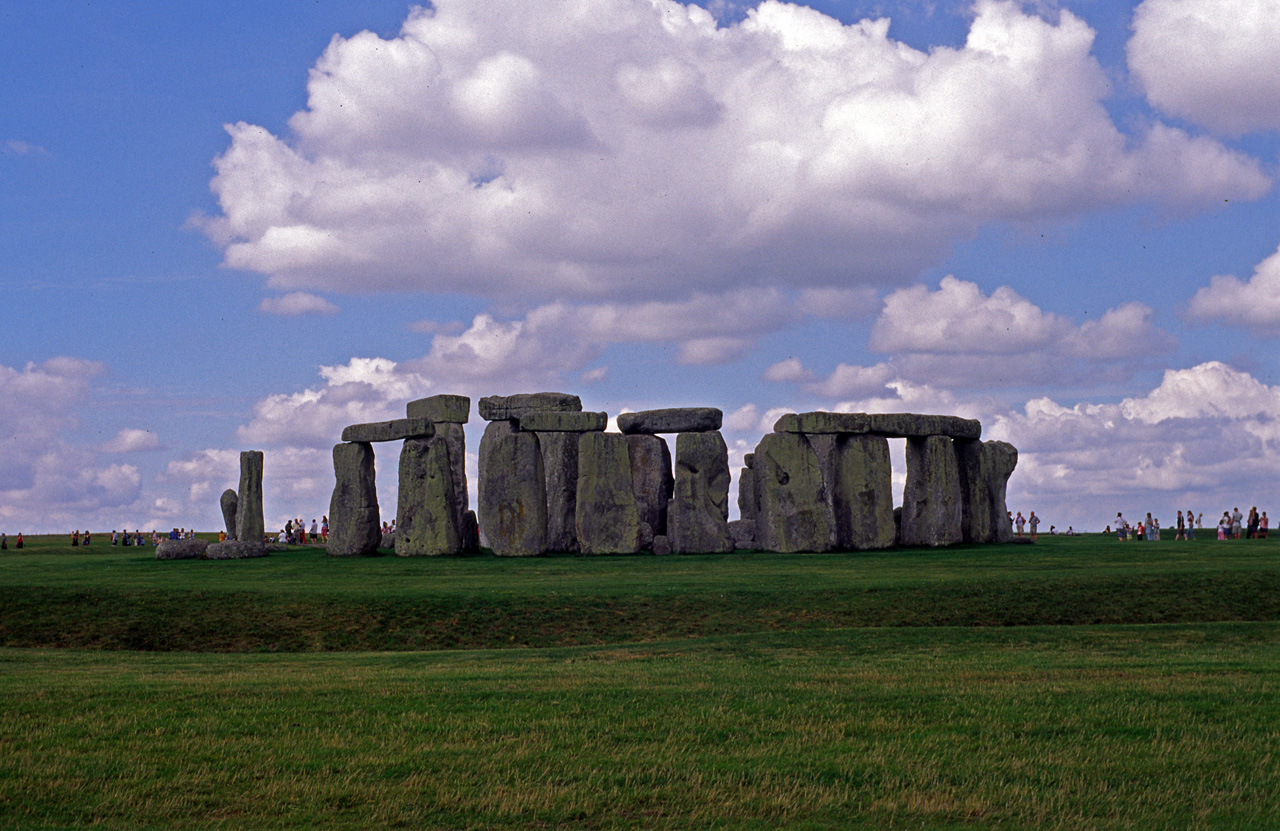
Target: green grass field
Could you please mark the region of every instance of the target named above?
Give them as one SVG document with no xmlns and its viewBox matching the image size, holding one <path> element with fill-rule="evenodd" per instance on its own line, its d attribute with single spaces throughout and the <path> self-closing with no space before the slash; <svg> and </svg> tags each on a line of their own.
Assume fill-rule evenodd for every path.
<svg viewBox="0 0 1280 831">
<path fill-rule="evenodd" d="M 309 548 L 244 562 L 155 561 L 146 549 L 72 549 L 57 538 L 0 554 L 0 828 L 352 827 L 457 828 L 1275 828 L 1280 804 L 1280 551 L 1275 541 L 1122 543 L 1096 537 L 1042 537 L 1039 545 L 814 555 L 501 559 L 492 558 L 331 560 Z"/>
</svg>

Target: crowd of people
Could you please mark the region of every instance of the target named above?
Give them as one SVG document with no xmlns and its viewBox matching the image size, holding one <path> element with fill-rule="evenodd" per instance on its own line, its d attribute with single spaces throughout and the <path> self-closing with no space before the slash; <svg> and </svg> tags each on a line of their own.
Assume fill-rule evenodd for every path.
<svg viewBox="0 0 1280 831">
<path fill-rule="evenodd" d="M 309 529 L 304 520 L 298 518 L 289 520 L 273 541 L 269 537 L 265 542 L 275 542 L 283 544 L 324 544 L 328 542 L 329 528 L 327 515 L 320 520 L 312 519 Z"/>
<path fill-rule="evenodd" d="M 1217 525 L 1217 540 L 1268 538 L 1269 520 L 1265 511 L 1260 513 L 1254 506 L 1246 517 L 1236 508 L 1224 512 Z M 1149 512 L 1135 524 L 1130 524 L 1123 516 L 1123 512 L 1117 512 L 1113 527 L 1109 524 L 1103 533 L 1116 535 L 1119 540 L 1159 541 L 1161 537 L 1161 528 L 1158 517 L 1154 517 Z M 1185 512 L 1178 510 L 1174 540 L 1195 540 L 1197 530 L 1203 530 L 1203 514 L 1189 510 Z"/>
</svg>

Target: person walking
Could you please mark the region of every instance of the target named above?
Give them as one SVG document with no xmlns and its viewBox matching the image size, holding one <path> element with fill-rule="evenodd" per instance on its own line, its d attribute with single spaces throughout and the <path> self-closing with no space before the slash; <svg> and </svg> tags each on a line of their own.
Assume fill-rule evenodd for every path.
<svg viewBox="0 0 1280 831">
<path fill-rule="evenodd" d="M 1186 514 L 1187 522 L 1187 527 L 1186 540 L 1195 540 L 1195 534 L 1194 532 L 1195 528 L 1194 515 L 1189 509 Z"/>
</svg>

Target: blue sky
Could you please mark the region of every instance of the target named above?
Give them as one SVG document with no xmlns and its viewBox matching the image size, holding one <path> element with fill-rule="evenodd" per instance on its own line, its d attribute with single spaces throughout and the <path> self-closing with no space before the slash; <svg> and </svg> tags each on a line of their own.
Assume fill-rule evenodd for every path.
<svg viewBox="0 0 1280 831">
<path fill-rule="evenodd" d="M 912 2 L 711 3 L 708 11 L 646 0 L 454 0 L 416 11 L 404 3 L 17 3 L 0 9 L 0 274 L 5 308 L 0 334 L 0 531 L 218 526 L 217 494 L 236 481 L 239 449 L 265 450 L 268 522 L 324 513 L 333 479 L 328 453 L 344 424 L 397 416 L 407 400 L 442 391 L 479 395 L 562 388 L 609 412 L 686 404 L 721 406 L 735 465 L 783 411 L 818 409 L 953 412 L 982 419 L 987 434 L 1020 447 L 1009 504 L 1061 526 L 1099 527 L 1118 510 L 1170 519 L 1179 507 L 1214 515 L 1234 505 L 1268 507 L 1280 461 L 1280 263 L 1276 167 L 1280 121 L 1280 2 L 1229 0 L 925 3 Z M 383 513 L 395 513 L 394 448 L 381 452 Z"/>
</svg>

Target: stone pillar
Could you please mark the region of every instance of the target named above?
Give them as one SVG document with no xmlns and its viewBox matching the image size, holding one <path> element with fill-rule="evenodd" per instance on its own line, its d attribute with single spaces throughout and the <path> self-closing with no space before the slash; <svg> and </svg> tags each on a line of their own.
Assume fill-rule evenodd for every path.
<svg viewBox="0 0 1280 831">
<path fill-rule="evenodd" d="M 263 494 L 262 489 L 263 463 L 263 451 L 242 451 L 240 455 L 241 471 L 237 501 L 236 540 L 240 541 L 261 543 L 264 538 Z"/>
<path fill-rule="evenodd" d="M 443 437 L 446 443 L 453 488 L 456 524 L 461 536 L 460 543 L 464 550 L 472 550 L 478 547 L 474 513 L 469 510 L 469 494 L 466 473 L 465 442 L 464 424 L 470 419 L 470 397 L 446 394 L 440 394 L 409 402 L 405 408 L 408 418 L 423 418 L 432 421 L 435 437 Z M 398 527 L 403 523 L 397 518 Z"/>
<path fill-rule="evenodd" d="M 919 546 L 942 546 L 962 542 L 962 500 L 957 455 L 953 441 L 945 436 L 933 435 L 925 438 L 908 438 L 906 450 L 906 483 L 904 491 L 899 542 L 904 545 Z"/>
<path fill-rule="evenodd" d="M 744 457 L 744 467 L 740 473 L 738 493 L 738 504 L 741 520 L 754 524 L 758 511 L 758 497 L 754 480 L 754 453 L 747 453 Z"/>
<path fill-rule="evenodd" d="M 832 470 L 833 479 L 832 496 L 836 548 L 859 550 L 892 547 L 896 538 L 890 460 L 888 442 L 884 436 L 864 435 L 839 435 L 835 441 Z"/>
<path fill-rule="evenodd" d="M 397 526 L 394 548 L 397 556 L 431 556 L 460 554 L 463 550 L 462 527 L 463 516 L 459 514 L 447 438 L 438 434 L 428 439 L 405 439 L 400 457 Z"/>
<path fill-rule="evenodd" d="M 633 489 L 627 436 L 590 431 L 578 435 L 578 466 L 576 513 L 576 530 L 580 549 L 583 554 L 637 553 L 640 543 L 640 520 Z"/>
<path fill-rule="evenodd" d="M 221 494 L 220 505 L 223 516 L 227 539 L 232 540 L 237 539 L 238 496 L 235 490 L 227 489 Z"/>
<path fill-rule="evenodd" d="M 366 442 L 349 442 L 335 445 L 333 455 L 336 481 L 329 508 L 330 530 L 327 551 L 330 556 L 358 556 L 375 554 L 381 541 L 380 516 L 376 488 L 373 445 Z"/>
<path fill-rule="evenodd" d="M 674 553 L 708 553 L 733 551 L 734 543 L 728 528 L 728 493 L 730 482 L 727 447 L 719 430 L 707 432 L 682 432 L 677 435 L 673 497 L 668 508 L 668 535 Z"/>
<path fill-rule="evenodd" d="M 991 515 L 991 523 L 993 530 L 991 542 L 1010 542 L 1013 538 L 1014 532 L 1008 518 L 1006 496 L 1008 479 L 1016 467 L 1018 454 L 1016 448 L 1009 443 L 998 441 L 988 441 L 983 443 L 983 454 L 987 485 L 987 492 Z"/>
<path fill-rule="evenodd" d="M 636 434 L 627 436 L 633 491 L 641 522 L 650 526 L 650 536 L 665 536 L 667 532 L 667 505 L 673 494 L 674 483 L 671 455 L 665 439 L 657 435 Z"/>
<path fill-rule="evenodd" d="M 819 552 L 829 550 L 831 544 L 833 519 L 828 509 L 819 459 L 806 437 L 798 433 L 772 433 L 763 437 L 754 454 L 754 478 L 758 501 L 755 540 L 762 550 L 788 553 L 803 551 Z"/>
<path fill-rule="evenodd" d="M 479 522 L 494 553 L 499 556 L 536 556 L 546 552 L 546 503 L 545 476 L 538 438 L 533 432 L 520 432 L 512 421 L 496 420 L 487 426 L 479 447 Z"/>
<path fill-rule="evenodd" d="M 836 445 L 840 434 L 806 434 L 805 436 L 817 457 L 823 484 L 823 498 L 827 512 L 833 519 L 829 526 L 831 533 L 829 544 L 830 548 L 837 548 L 837 531 L 834 519 L 835 513 L 834 496 L 836 485 Z"/>
<path fill-rule="evenodd" d="M 542 455 L 547 506 L 546 549 L 553 552 L 577 552 L 579 548 L 577 525 L 577 493 L 579 473 L 579 440 L 583 433 L 573 432 L 536 432 L 537 438 Z"/>
</svg>

